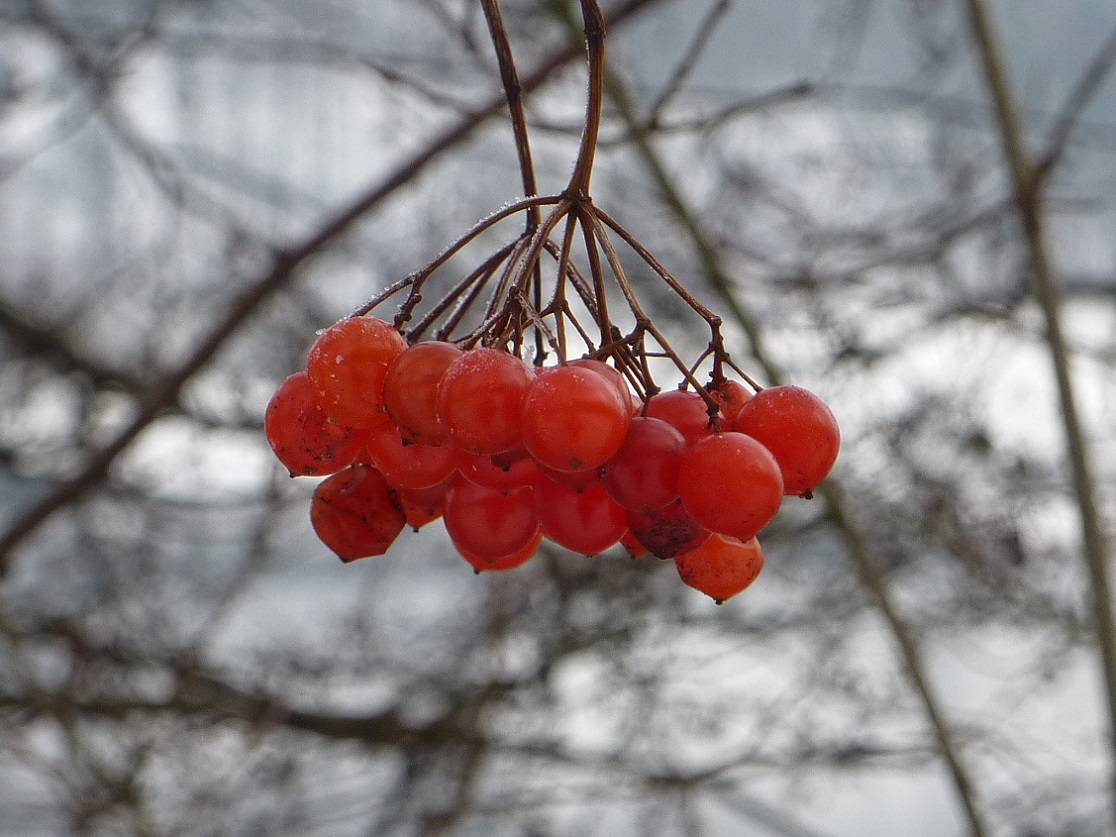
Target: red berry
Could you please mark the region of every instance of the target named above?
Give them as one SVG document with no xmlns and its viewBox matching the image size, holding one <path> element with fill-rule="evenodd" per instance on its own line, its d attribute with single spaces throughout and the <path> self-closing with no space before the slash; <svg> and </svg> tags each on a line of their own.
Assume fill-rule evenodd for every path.
<svg viewBox="0 0 1116 837">
<path fill-rule="evenodd" d="M 617 452 L 600 470 L 600 481 L 611 498 L 626 509 L 651 510 L 663 507 L 678 496 L 677 482 L 680 463 L 686 448 L 685 439 L 676 428 L 659 419 L 636 416 L 632 419 L 625 441 Z"/>
<path fill-rule="evenodd" d="M 281 384 L 272 397 L 265 411 L 265 434 L 275 455 L 293 476 L 323 476 L 334 473 L 352 463 L 363 446 L 363 437 L 351 428 L 339 425 L 330 420 L 321 406 L 318 397 L 305 372 L 299 372 L 290 376 Z"/>
<path fill-rule="evenodd" d="M 464 353 L 456 345 L 440 341 L 429 341 L 412 345 L 395 358 L 387 370 L 383 388 L 384 406 L 406 441 L 435 445 L 447 444 L 450 440 L 449 434 L 437 414 L 437 388 L 446 369 Z"/>
<path fill-rule="evenodd" d="M 621 537 L 620 542 L 632 558 L 637 558 L 646 555 L 649 551 L 629 530 Z"/>
<path fill-rule="evenodd" d="M 698 525 L 686 511 L 678 499 L 661 508 L 651 511 L 627 511 L 627 518 L 630 534 L 652 554 L 661 559 L 671 559 L 698 546 L 710 537 L 710 532 Z"/>
<path fill-rule="evenodd" d="M 479 486 L 504 492 L 517 488 L 532 486 L 539 475 L 539 467 L 522 446 L 510 451 L 493 455 L 465 453 L 458 467 L 459 472 L 470 481 Z"/>
<path fill-rule="evenodd" d="M 647 401 L 644 415 L 662 420 L 676 428 L 690 445 L 712 433 L 708 406 L 701 396 L 690 390 L 669 390 L 654 395 Z"/>
<path fill-rule="evenodd" d="M 779 466 L 770 452 L 756 440 L 741 433 L 727 432 L 710 436 L 693 444 L 683 456 L 679 473 L 679 496 L 686 510 L 699 525 L 713 532 L 745 540 L 750 539 L 772 519 L 780 506 L 783 494 L 783 485 Z"/>
<path fill-rule="evenodd" d="M 522 442 L 523 401 L 534 376 L 532 368 L 519 358 L 498 349 L 482 347 L 468 351 L 448 366 L 437 388 L 437 413 L 452 442 L 473 453 L 492 454 L 511 449 Z"/>
<path fill-rule="evenodd" d="M 535 486 L 536 513 L 546 537 L 555 543 L 573 552 L 593 556 L 616 544 L 627 529 L 627 513 L 608 497 L 598 482 L 580 492 L 542 477 Z"/>
<path fill-rule="evenodd" d="M 458 549 L 463 558 L 472 565 L 477 574 L 483 571 L 502 571 L 516 568 L 527 562 L 537 551 L 543 537 L 542 531 L 538 530 L 532 540 L 518 551 L 507 556 L 490 560 L 478 557 Z"/>
<path fill-rule="evenodd" d="M 722 423 L 722 429 L 727 430 L 730 424 L 739 414 L 745 403 L 753 397 L 753 392 L 736 380 L 725 379 L 718 387 L 708 389 L 710 396 L 719 404 Z"/>
<path fill-rule="evenodd" d="M 745 541 L 714 534 L 710 539 L 694 550 L 676 557 L 675 562 L 680 577 L 685 584 L 708 595 L 720 604 L 747 588 L 756 580 L 764 565 L 764 557 L 756 537 Z"/>
<path fill-rule="evenodd" d="M 733 425 L 733 429 L 756 439 L 771 451 L 780 466 L 786 494 L 808 496 L 831 470 L 839 454 L 840 432 L 837 422 L 827 405 L 811 392 L 798 386 L 784 385 L 762 390 L 743 406 Z"/>
<path fill-rule="evenodd" d="M 575 471 L 562 471 L 537 464 L 538 471 L 544 476 L 555 482 L 577 491 L 581 491 L 590 486 L 600 481 L 599 472 L 597 468 Z"/>
<path fill-rule="evenodd" d="M 505 493 L 477 486 L 459 474 L 453 478 L 446 496 L 443 518 L 447 530 L 455 546 L 461 553 L 489 561 L 509 556 L 525 547 L 534 537 L 539 528 L 539 521 L 536 515 L 532 487 L 521 488 Z"/>
<path fill-rule="evenodd" d="M 399 489 L 395 491 L 396 498 L 405 516 L 407 525 L 417 531 L 423 526 L 440 518 L 443 514 L 446 496 L 452 477 L 436 485 L 423 488 Z"/>
<path fill-rule="evenodd" d="M 567 362 L 567 366 L 586 369 L 602 376 L 612 384 L 621 398 L 629 414 L 634 412 L 635 399 L 622 372 L 602 360 L 590 358 L 581 358 Z"/>
<path fill-rule="evenodd" d="M 337 422 L 357 428 L 385 427 L 391 422 L 383 406 L 382 390 L 388 366 L 406 347 L 406 342 L 394 327 L 378 318 L 355 317 L 341 321 L 322 332 L 311 348 L 307 362 L 307 372 L 318 392 L 326 413 Z"/>
<path fill-rule="evenodd" d="M 417 443 L 405 444 L 399 430 L 393 426 L 385 429 L 368 431 L 365 438 L 368 451 L 374 463 L 394 488 L 425 488 L 442 482 L 455 472 L 466 454 L 454 446 L 435 446 Z"/>
<path fill-rule="evenodd" d="M 603 375 L 586 368 L 567 365 L 541 370 L 528 389 L 523 410 L 523 439 L 529 452 L 541 465 L 563 471 L 578 471 L 597 468 L 607 462 L 622 444 L 630 422 L 631 412 L 612 382 Z"/>
<path fill-rule="evenodd" d="M 321 541 L 345 562 L 382 554 L 388 549 L 401 532 L 405 524 L 404 514 L 398 507 L 387 482 L 379 471 L 368 465 L 352 465 L 320 483 L 313 496 L 311 504 L 311 523 Z"/>
</svg>

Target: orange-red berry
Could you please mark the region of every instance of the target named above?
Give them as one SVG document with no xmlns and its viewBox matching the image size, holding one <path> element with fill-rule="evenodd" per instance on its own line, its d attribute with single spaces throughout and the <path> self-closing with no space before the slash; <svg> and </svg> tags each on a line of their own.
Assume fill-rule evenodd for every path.
<svg viewBox="0 0 1116 837">
<path fill-rule="evenodd" d="M 703 544 L 690 552 L 675 557 L 675 563 L 680 577 L 685 584 L 708 595 L 720 604 L 747 588 L 756 580 L 764 565 L 764 555 L 755 537 L 745 541 L 719 535 L 714 535 Z"/>
<path fill-rule="evenodd" d="M 504 557 L 489 559 L 477 556 L 464 551 L 457 547 L 459 554 L 472 566 L 477 574 L 486 571 L 503 571 L 513 569 L 521 566 L 533 557 L 537 551 L 543 537 L 542 531 L 538 530 L 533 538 L 523 547 L 517 551 Z"/>
<path fill-rule="evenodd" d="M 600 484 L 596 482 L 580 492 L 544 477 L 535 486 L 535 508 L 542 530 L 547 538 L 570 551 L 590 556 L 605 551 L 617 543 L 628 527 L 626 512 L 609 498 Z"/>
<path fill-rule="evenodd" d="M 453 474 L 465 456 L 464 452 L 454 446 L 436 446 L 417 443 L 405 444 L 399 430 L 393 426 L 384 429 L 367 431 L 365 437 L 367 450 L 373 461 L 393 488 L 425 488 L 442 482 Z"/>
<path fill-rule="evenodd" d="M 523 408 L 523 440 L 529 452 L 541 465 L 561 471 L 579 471 L 597 468 L 609 460 L 623 443 L 631 418 L 631 410 L 620 395 L 615 384 L 603 375 L 588 368 L 566 365 L 540 370 L 528 389 Z"/>
<path fill-rule="evenodd" d="M 334 423 L 325 413 L 315 390 L 304 371 L 289 376 L 274 393 L 265 411 L 265 435 L 275 455 L 293 476 L 325 476 L 336 472 L 354 461 L 364 444 L 362 435 L 351 428 Z"/>
<path fill-rule="evenodd" d="M 388 483 L 376 468 L 370 465 L 356 464 L 348 467 L 320 483 L 313 496 L 311 504 L 311 523 L 320 540 L 345 562 L 383 554 L 399 535 L 405 524 L 405 516 L 398 506 Z"/>
<path fill-rule="evenodd" d="M 391 423 L 383 403 L 383 386 L 389 364 L 407 347 L 404 338 L 393 326 L 379 319 L 368 317 L 353 317 L 339 322 L 322 332 L 312 346 L 308 355 L 306 371 L 318 392 L 324 410 L 336 422 L 356 428 L 384 427 Z"/>
<path fill-rule="evenodd" d="M 448 533 L 456 548 L 463 554 L 490 561 L 506 557 L 524 548 L 535 536 L 539 528 L 539 520 L 535 511 L 533 489 L 529 487 L 515 489 L 506 493 L 478 486 L 458 474 L 453 478 L 446 496 L 443 518 Z"/>
<path fill-rule="evenodd" d="M 671 425 L 659 419 L 637 416 L 632 419 L 624 442 L 618 451 L 600 470 L 600 481 L 611 498 L 626 509 L 651 510 L 661 508 L 678 496 L 678 477 L 681 461 L 686 448 L 686 441 L 680 432 Z"/>
<path fill-rule="evenodd" d="M 699 525 L 715 533 L 748 540 L 768 524 L 779 509 L 783 495 L 783 483 L 778 463 L 769 451 L 755 439 L 742 433 L 728 432 L 709 436 L 693 444 L 682 458 L 679 474 L 679 495 L 685 509 Z"/>
<path fill-rule="evenodd" d="M 462 350 L 452 344 L 439 341 L 430 341 L 413 344 L 395 358 L 387 369 L 383 387 L 384 406 L 406 441 L 442 446 L 450 441 L 449 434 L 437 412 L 437 388 L 447 368 L 462 355 Z"/>
<path fill-rule="evenodd" d="M 710 422 L 709 408 L 703 398 L 692 390 L 669 390 L 653 395 L 646 403 L 644 412 L 646 416 L 659 419 L 673 426 L 683 435 L 689 446 L 713 432 Z"/>
<path fill-rule="evenodd" d="M 498 349 L 483 347 L 465 352 L 448 366 L 437 388 L 437 410 L 439 418 L 453 442 L 468 451 L 480 454 L 496 454 L 513 448 L 523 441 L 523 402 L 534 375 L 532 368 L 519 358 Z"/>
<path fill-rule="evenodd" d="M 694 549 L 710 537 L 710 532 L 695 522 L 682 505 L 681 500 L 676 500 L 661 508 L 651 511 L 627 511 L 627 521 L 630 535 L 656 557 L 665 560 Z"/>
<path fill-rule="evenodd" d="M 809 495 L 831 470 L 837 459 L 840 447 L 840 431 L 836 420 L 828 406 L 815 395 L 802 387 L 783 385 L 762 390 L 743 405 L 733 425 L 733 429 L 756 439 L 770 450 L 781 469 L 785 493 L 793 495 Z"/>
</svg>

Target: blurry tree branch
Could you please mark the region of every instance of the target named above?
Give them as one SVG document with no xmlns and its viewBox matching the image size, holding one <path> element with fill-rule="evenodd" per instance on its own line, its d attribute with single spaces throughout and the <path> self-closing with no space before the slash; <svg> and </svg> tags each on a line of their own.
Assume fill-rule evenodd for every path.
<svg viewBox="0 0 1116 837">
<path fill-rule="evenodd" d="M 1060 110 L 1055 116 L 1039 158 L 1034 164 L 1035 176 L 1041 179 L 1046 177 L 1057 165 L 1065 153 L 1074 131 L 1079 127 L 1082 113 L 1102 86 L 1108 79 L 1116 62 L 1116 28 L 1108 36 L 1082 74 L 1078 82 L 1066 97 Z M 1042 188 L 1037 182 L 1033 188 Z"/>
<path fill-rule="evenodd" d="M 24 310 L 6 300 L 0 299 L 0 328 L 24 349 L 27 353 L 45 357 L 59 364 L 64 368 L 82 372 L 98 387 L 121 387 L 131 392 L 136 392 L 143 388 L 143 382 L 128 371 L 104 365 L 100 361 L 81 352 L 66 337 L 63 328 L 32 322 Z"/>
<path fill-rule="evenodd" d="M 669 79 L 662 87 L 654 102 L 649 109 L 646 122 L 651 125 L 657 125 L 662 114 L 669 104 L 679 93 L 688 77 L 692 74 L 702 55 L 716 33 L 718 24 L 730 9 L 730 0 L 716 0 L 703 18 L 682 59 L 676 65 Z"/>
<path fill-rule="evenodd" d="M 1073 483 L 1080 519 L 1083 555 L 1090 581 L 1090 591 L 1106 691 L 1110 744 L 1109 763 L 1112 823 L 1116 825 L 1116 622 L 1109 565 L 1111 555 L 1098 500 L 1098 487 L 1094 476 L 1088 439 L 1081 421 L 1070 356 L 1062 320 L 1062 287 L 1050 257 L 1043 213 L 1041 164 L 1036 164 L 1027 147 L 1026 135 L 992 19 L 984 0 L 969 0 L 968 6 L 971 29 L 994 108 L 1005 162 L 1009 170 L 1027 248 L 1035 293 L 1043 313 L 1047 343 L 1054 372 Z M 1116 60 L 1116 33 L 1112 34 L 1071 95 L 1055 130 L 1047 160 L 1055 162 L 1079 112 Z"/>
</svg>

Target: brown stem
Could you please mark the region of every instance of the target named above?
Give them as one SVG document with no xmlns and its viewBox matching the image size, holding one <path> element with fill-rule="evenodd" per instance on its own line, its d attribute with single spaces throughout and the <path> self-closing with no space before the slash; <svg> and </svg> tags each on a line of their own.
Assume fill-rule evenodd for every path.
<svg viewBox="0 0 1116 837">
<path fill-rule="evenodd" d="M 503 271 L 490 298 L 483 317 L 485 323 L 495 322 L 506 315 L 511 292 L 519 286 L 518 278 L 524 270 L 530 273 L 530 262 L 524 262 L 525 254 L 531 253 L 541 232 L 537 230 L 530 238 L 520 237 Z M 480 328 L 471 333 L 470 338 L 477 335 Z M 528 264 L 521 271 L 521 264 Z"/>
<path fill-rule="evenodd" d="M 555 312 L 558 343 L 558 360 L 564 363 L 567 359 L 567 346 L 565 326 L 565 314 L 568 310 L 568 303 L 566 295 L 566 288 L 569 277 L 572 247 L 577 225 L 576 216 L 571 214 L 567 220 L 557 266 L 557 273 L 554 293 L 548 308 L 552 308 Z"/>
<path fill-rule="evenodd" d="M 551 234 L 560 221 L 570 213 L 572 206 L 571 201 L 565 198 L 558 198 L 556 207 L 543 219 L 526 244 L 513 255 L 493 297 L 491 305 L 485 315 L 486 322 L 499 310 L 501 305 L 512 298 L 513 292 L 526 292 L 532 279 L 538 275 L 538 263 Z"/>
<path fill-rule="evenodd" d="M 710 325 L 716 320 L 719 324 L 720 318 L 709 309 L 698 301 L 632 234 L 604 211 L 596 207 L 595 215 L 621 237 L 625 242 L 656 274 L 660 276 L 680 298 Z"/>
<path fill-rule="evenodd" d="M 571 260 L 567 258 L 565 276 L 570 285 L 576 290 L 581 301 L 589 311 L 596 322 L 597 318 L 596 301 L 590 283 Z M 552 242 L 547 242 L 547 249 L 553 256 L 556 249 Z M 571 215 L 573 225 L 570 235 L 576 234 L 576 217 Z M 568 304 L 564 310 L 569 311 Z"/>
<path fill-rule="evenodd" d="M 478 267 L 456 285 L 407 333 L 412 342 L 421 338 L 426 331 L 468 291 L 473 299 L 481 290 L 502 263 L 508 258 L 522 239 L 517 239 L 495 252 Z M 452 314 L 439 333 L 438 339 L 447 339 L 455 323 L 455 318 Z"/>
<path fill-rule="evenodd" d="M 574 171 L 567 187 L 567 193 L 573 196 L 588 196 L 603 109 L 605 66 L 605 21 L 596 0 L 581 0 L 582 13 L 588 58 L 588 88 L 586 118 Z"/>
<path fill-rule="evenodd" d="M 368 313 L 403 286 L 412 285 L 415 293 L 420 291 L 423 283 L 435 272 L 480 235 L 504 220 L 525 210 L 530 211 L 545 205 L 552 205 L 560 202 L 561 198 L 553 196 L 530 197 L 515 202 L 488 216 L 451 244 L 432 261 L 425 266 L 378 295 L 355 311 L 353 316 L 360 316 Z"/>
<path fill-rule="evenodd" d="M 530 147 L 523 97 L 509 37 L 503 19 L 498 0 L 482 0 L 482 5 L 495 51 L 502 81 L 509 108 L 520 171 L 525 195 L 532 196 L 539 192 Z M 541 215 L 538 206 L 531 206 L 526 213 L 526 231 L 529 235 L 539 226 Z M 537 262 L 533 268 L 535 307 L 541 306 L 541 288 L 542 280 L 540 268 Z M 542 332 L 536 330 L 536 359 L 540 361 L 543 354 L 544 338 Z"/>
<path fill-rule="evenodd" d="M 626 275 L 617 253 L 608 236 L 598 212 L 591 213 L 593 235 L 604 251 L 615 279 L 631 310 L 636 319 L 636 331 L 651 334 L 668 358 L 673 362 L 687 382 L 691 384 L 706 403 L 711 419 L 715 418 L 720 409 L 718 404 L 709 394 L 690 368 L 681 358 L 643 310 Z M 715 339 L 719 335 L 720 319 L 711 313 L 707 319 Z"/>
<path fill-rule="evenodd" d="M 488 24 L 490 35 L 496 54 L 502 82 L 509 109 L 521 175 L 526 197 L 536 195 L 538 190 L 529 141 L 526 117 L 522 95 L 522 86 L 519 80 L 508 35 L 499 6 L 498 0 L 480 0 Z M 527 211 L 527 231 L 532 232 L 542 218 L 536 206 Z"/>
<path fill-rule="evenodd" d="M 593 293 L 597 306 L 597 322 L 601 345 L 612 341 L 612 324 L 607 305 L 607 291 L 604 281 L 604 276 L 598 248 L 595 225 L 591 205 L 579 205 L 577 213 L 582 231 L 593 284 Z"/>
</svg>

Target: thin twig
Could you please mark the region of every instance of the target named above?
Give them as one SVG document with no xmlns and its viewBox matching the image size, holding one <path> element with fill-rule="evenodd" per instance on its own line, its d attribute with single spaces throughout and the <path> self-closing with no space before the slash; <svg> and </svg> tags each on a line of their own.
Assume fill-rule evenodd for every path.
<svg viewBox="0 0 1116 837">
<path fill-rule="evenodd" d="M 1079 124 L 1081 114 L 1102 86 L 1116 62 L 1116 28 L 1114 28 L 1065 100 L 1062 107 L 1056 115 L 1042 154 L 1035 167 L 1039 179 L 1046 177 L 1055 167 L 1063 155 L 1074 130 Z"/>
<path fill-rule="evenodd" d="M 507 32 L 497 0 L 480 0 L 483 9 L 495 51 L 511 119 L 517 154 L 525 195 L 532 196 L 538 193 L 537 182 L 530 147 L 522 91 Z M 532 233 L 541 217 L 536 207 L 527 212 L 528 219 L 527 230 Z"/>
<path fill-rule="evenodd" d="M 596 0 L 581 0 L 585 39 L 589 64 L 589 74 L 586 119 L 575 167 L 566 191 L 573 196 L 588 196 L 601 121 L 603 107 L 605 63 L 605 21 Z"/>
<path fill-rule="evenodd" d="M 685 81 L 693 71 L 698 61 L 711 41 L 718 28 L 719 24 L 731 6 L 730 0 L 716 0 L 704 17 L 681 60 L 677 62 L 673 72 L 650 108 L 646 124 L 650 126 L 657 126 L 659 118 L 671 100 L 677 95 Z"/>
<path fill-rule="evenodd" d="M 483 287 L 499 267 L 522 242 L 522 238 L 509 243 L 495 252 L 445 294 L 420 321 L 407 331 L 408 338 L 413 342 L 421 339 L 425 332 L 468 291 L 474 297 L 482 291 Z M 455 318 L 452 314 L 439 332 L 438 340 L 448 339 L 455 324 Z M 403 324 L 398 317 L 396 322 L 397 328 Z"/>
<path fill-rule="evenodd" d="M 525 194 L 529 196 L 537 194 L 538 189 L 530 145 L 522 91 L 508 33 L 504 23 L 498 0 L 482 0 L 482 5 L 497 59 L 512 124 L 514 140 Z M 531 234 L 537 229 L 541 221 L 541 214 L 538 207 L 531 207 L 526 213 L 526 233 Z M 537 261 L 533 269 L 535 299 L 534 304 L 536 309 L 541 306 L 541 269 Z M 543 353 L 544 339 L 542 332 L 536 331 L 536 355 L 541 357 Z"/>
<path fill-rule="evenodd" d="M 506 219 L 526 210 L 529 212 L 544 205 L 551 205 L 559 202 L 560 198 L 553 196 L 534 196 L 519 200 L 486 217 L 442 251 L 434 260 L 370 300 L 354 312 L 352 316 L 361 316 L 368 313 L 401 288 L 410 285 L 414 287 L 416 292 L 421 290 L 421 284 L 480 235 Z"/>
</svg>

